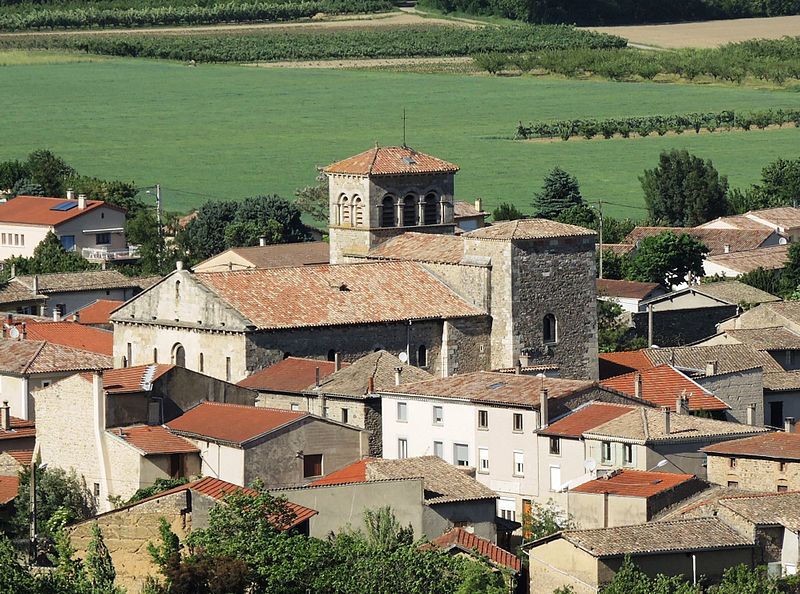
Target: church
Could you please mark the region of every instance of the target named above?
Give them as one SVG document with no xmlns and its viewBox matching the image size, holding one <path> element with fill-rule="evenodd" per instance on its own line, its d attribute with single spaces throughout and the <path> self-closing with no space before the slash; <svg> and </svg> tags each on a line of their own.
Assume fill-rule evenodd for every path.
<svg viewBox="0 0 800 594">
<path fill-rule="evenodd" d="M 454 182 L 458 166 L 408 147 L 375 147 L 324 168 L 329 185 L 330 224 L 329 229 L 330 264 L 217 272 L 192 272 L 181 267 L 113 312 L 115 366 L 129 366 L 156 362 L 177 364 L 234 383 L 289 356 L 352 361 L 382 348 L 440 377 L 473 371 L 544 365 L 558 368 L 561 377 L 597 379 L 597 335 L 594 231 L 543 219 L 504 221 L 463 233 L 454 223 Z"/>
</svg>

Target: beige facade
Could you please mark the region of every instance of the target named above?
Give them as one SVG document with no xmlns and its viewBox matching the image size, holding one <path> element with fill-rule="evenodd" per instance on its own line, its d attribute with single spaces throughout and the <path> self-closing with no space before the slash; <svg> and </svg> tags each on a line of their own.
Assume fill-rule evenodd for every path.
<svg viewBox="0 0 800 594">
<path fill-rule="evenodd" d="M 11 415 L 26 420 L 35 420 L 34 396 L 36 391 L 72 374 L 70 371 L 61 373 L 37 374 L 23 376 L 0 374 L 0 394 L 4 400 L 8 401 L 11 408 Z"/>
<path fill-rule="evenodd" d="M 709 453 L 707 457 L 708 475 L 709 482 L 725 486 L 735 486 L 741 489 L 760 492 L 776 492 L 780 490 L 796 491 L 800 489 L 800 462 L 795 461 L 748 457 L 723 456 Z"/>
</svg>

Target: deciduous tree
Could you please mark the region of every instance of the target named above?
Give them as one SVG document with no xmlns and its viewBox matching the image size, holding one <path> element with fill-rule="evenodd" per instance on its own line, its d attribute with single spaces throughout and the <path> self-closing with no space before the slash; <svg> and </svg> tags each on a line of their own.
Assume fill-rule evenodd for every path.
<svg viewBox="0 0 800 594">
<path fill-rule="evenodd" d="M 667 288 L 686 281 L 688 275 L 699 277 L 704 275 L 703 264 L 704 257 L 708 252 L 708 248 L 702 243 L 689 235 L 684 233 L 677 235 L 669 230 L 658 235 L 642 239 L 634 257 L 629 262 L 626 275 L 629 280 L 660 283 Z"/>
</svg>

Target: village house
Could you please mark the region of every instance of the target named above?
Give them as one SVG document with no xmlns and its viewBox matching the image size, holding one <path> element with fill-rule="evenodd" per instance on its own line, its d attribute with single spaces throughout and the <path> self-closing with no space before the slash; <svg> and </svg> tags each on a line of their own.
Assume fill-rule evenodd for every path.
<svg viewBox="0 0 800 594">
<path fill-rule="evenodd" d="M 677 234 L 687 234 L 704 244 L 708 249 L 708 256 L 713 256 L 757 250 L 785 244 L 787 240 L 774 229 L 756 224 L 753 228 L 714 228 L 703 225 L 696 227 L 665 227 L 637 226 L 627 235 L 624 241 L 634 246 L 634 251 L 639 245 L 643 238 L 654 237 L 664 232 L 671 232 Z"/>
<path fill-rule="evenodd" d="M 80 323 L 84 325 L 92 326 L 109 330 L 114 330 L 110 320 L 110 316 L 113 311 L 122 305 L 125 301 L 115 300 L 98 299 L 91 303 L 68 313 L 63 319 Z"/>
<path fill-rule="evenodd" d="M 463 232 L 468 232 L 485 226 L 485 218 L 491 214 L 483 210 L 482 204 L 482 200 L 479 198 L 475 200 L 474 205 L 463 201 L 455 201 L 453 204 L 453 222 L 457 228 Z"/>
<path fill-rule="evenodd" d="M 10 415 L 11 411 L 8 401 L 4 401 L 0 407 L 0 453 L 8 453 L 20 451 L 33 451 L 36 440 L 36 429 L 33 421 L 18 418 Z M 10 464 L 13 469 L 13 464 L 10 460 L 6 459 L 6 465 Z"/>
<path fill-rule="evenodd" d="M 702 450 L 707 456 L 708 480 L 716 484 L 753 491 L 765 491 L 780 492 L 800 490 L 800 434 L 794 433 L 793 419 L 787 419 L 785 432 L 780 431 L 711 445 Z"/>
<path fill-rule="evenodd" d="M 362 458 L 368 451 L 367 432 L 362 429 L 300 411 L 289 411 L 269 408 L 207 402 L 203 402 L 165 424 L 171 432 L 184 437 L 199 447 L 202 464 L 200 474 L 217 478 L 242 486 L 251 485 L 257 478 L 270 488 L 304 484 Z"/>
<path fill-rule="evenodd" d="M 755 250 L 717 255 L 708 257 L 704 262 L 704 269 L 706 276 L 723 276 L 729 278 L 735 278 L 758 269 L 782 271 L 789 259 L 789 244 L 772 247 Z"/>
<path fill-rule="evenodd" d="M 236 384 L 236 385 L 257 391 L 259 395 L 256 405 L 297 411 L 301 410 L 317 414 L 322 414 L 312 402 L 302 394 L 304 390 L 327 377 L 339 369 L 348 367 L 349 363 L 341 361 L 339 356 L 336 361 L 331 361 L 290 356 L 281 361 L 254 373 Z"/>
<path fill-rule="evenodd" d="M 681 576 L 695 584 L 702 575 L 706 584 L 718 582 L 727 568 L 741 564 L 751 568 L 757 564 L 758 546 L 754 541 L 716 517 L 656 522 L 626 526 L 580 530 L 568 530 L 534 541 L 529 548 L 530 594 L 550 594 L 559 587 L 571 586 L 576 594 L 598 594 L 607 583 L 611 582 L 627 556 L 641 570 L 651 577 L 658 575 Z"/>
<path fill-rule="evenodd" d="M 320 241 L 231 248 L 197 264 L 191 269 L 195 272 L 220 272 L 251 269 L 324 264 L 329 263 L 329 243 Z"/>
<path fill-rule="evenodd" d="M 797 241 L 800 237 L 800 209 L 786 206 L 750 211 L 740 215 L 727 216 L 721 217 L 700 225 L 695 229 L 722 229 L 745 230 L 772 230 L 787 242 Z"/>
<path fill-rule="evenodd" d="M 49 232 L 54 232 L 66 250 L 75 251 L 90 260 L 102 261 L 134 258 L 137 254 L 128 247 L 124 230 L 126 219 L 125 209 L 97 200 L 87 200 L 85 196 L 79 195 L 76 200 L 70 191 L 66 199 L 34 196 L 19 196 L 0 204 L 0 262 L 14 256 L 31 257 L 35 249 Z"/>
<path fill-rule="evenodd" d="M 286 497 L 289 501 L 306 506 L 313 506 L 320 514 L 310 520 L 310 535 L 323 538 L 331 532 L 338 532 L 347 527 L 358 529 L 364 526 L 364 511 L 383 506 L 390 506 L 400 525 L 412 527 L 415 538 L 433 539 L 456 527 L 464 528 L 472 533 L 493 543 L 497 542 L 500 522 L 507 530 L 507 524 L 497 519 L 495 510 L 497 494 L 473 478 L 475 473 L 457 468 L 438 458 L 428 456 L 398 460 L 368 458 L 357 461 L 303 487 L 271 490 L 274 494 Z"/>
<path fill-rule="evenodd" d="M 658 283 L 648 283 L 624 280 L 597 279 L 597 294 L 598 300 L 615 302 L 621 306 L 624 312 L 633 313 L 641 311 L 643 307 L 640 303 L 663 294 L 667 291 Z"/>
<path fill-rule="evenodd" d="M 92 527 L 96 525 L 100 528 L 116 571 L 116 585 L 125 588 L 130 592 L 138 592 L 147 576 L 155 576 L 158 571 L 147 548 L 148 543 L 158 543 L 161 537 L 160 530 L 161 521 L 165 519 L 170 528 L 182 541 L 194 530 L 208 527 L 209 512 L 215 505 L 222 504 L 225 496 L 237 492 L 254 495 L 254 491 L 215 478 L 205 477 L 97 515 L 69 527 L 70 543 L 75 548 L 77 557 L 86 558 L 92 538 Z M 293 516 L 290 525 L 281 528 L 308 535 L 308 520 L 315 515 L 317 511 L 288 502 L 287 509 Z"/>
</svg>

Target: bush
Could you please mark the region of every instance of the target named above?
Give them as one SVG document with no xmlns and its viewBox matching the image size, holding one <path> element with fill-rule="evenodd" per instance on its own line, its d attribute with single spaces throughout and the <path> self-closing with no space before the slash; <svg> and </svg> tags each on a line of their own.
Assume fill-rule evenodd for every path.
<svg viewBox="0 0 800 594">
<path fill-rule="evenodd" d="M 497 52 L 492 52 L 488 53 L 478 54 L 472 57 L 475 64 L 479 69 L 484 70 L 493 75 L 497 74 L 503 70 L 508 65 L 509 61 L 508 57 L 504 54 Z"/>
</svg>

